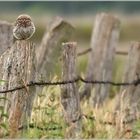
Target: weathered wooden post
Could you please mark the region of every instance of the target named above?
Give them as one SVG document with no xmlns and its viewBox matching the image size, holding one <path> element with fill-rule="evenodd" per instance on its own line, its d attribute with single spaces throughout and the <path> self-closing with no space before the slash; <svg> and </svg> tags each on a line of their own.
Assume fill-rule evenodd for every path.
<svg viewBox="0 0 140 140">
<path fill-rule="evenodd" d="M 77 83 L 70 83 L 62 86 L 61 97 L 61 102 L 63 107 L 64 115 L 66 122 L 68 125 L 69 126 L 66 133 L 66 137 L 71 137 L 73 138 L 80 137 L 81 125 L 81 115 L 80 102 L 78 90 L 76 84 Z M 76 46 L 77 48 L 76 42 L 68 42 L 63 44 L 63 50 L 64 48 L 63 55 L 62 78 L 65 81 L 74 80 L 76 77 Z"/>
<path fill-rule="evenodd" d="M 9 23 L 5 21 L 0 21 L 0 55 L 5 51 L 12 46 L 13 42 L 13 36 L 12 31 L 13 27 L 12 24 Z"/>
<path fill-rule="evenodd" d="M 116 106 L 115 111 L 117 111 L 118 110 L 123 112 L 123 114 L 127 117 L 124 117 L 125 120 L 123 121 L 128 121 L 136 119 L 137 115 L 140 114 L 140 85 L 131 85 L 127 86 L 122 86 L 120 90 L 120 93 L 117 98 Z M 123 82 L 131 82 L 140 78 L 139 76 L 140 74 L 140 42 L 133 42 L 131 45 L 131 46 L 128 53 L 128 58 L 126 64 L 126 68 L 123 79 Z M 126 113 L 127 110 L 127 115 Z"/>
<path fill-rule="evenodd" d="M 4 84 L 6 85 L 1 86 L 1 89 L 6 90 L 14 88 L 20 86 L 25 86 L 25 88 L 8 93 L 7 92 L 7 96 L 11 103 L 7 105 L 7 108 L 9 116 L 9 123 L 10 137 L 16 137 L 18 131 L 18 127 L 21 125 L 27 125 L 27 122 L 30 116 L 32 106 L 33 98 L 35 90 L 35 87 L 26 87 L 26 84 L 35 79 L 35 48 L 34 44 L 27 41 L 17 41 L 15 44 L 2 55 L 1 54 L 0 63 L 1 68 L 0 79 L 1 79 L 8 81 Z"/>
<path fill-rule="evenodd" d="M 89 80 L 97 80 L 101 81 L 103 80 L 105 81 L 112 80 L 112 70 L 113 62 L 115 54 L 115 50 L 117 46 L 119 35 L 119 20 L 115 17 L 111 15 L 105 13 L 101 13 L 96 16 L 96 19 L 93 34 L 91 40 L 91 46 L 92 50 L 90 54 L 89 53 L 89 58 L 87 70 L 86 79 Z M 104 100 L 108 97 L 109 89 L 110 89 L 110 85 L 95 85 L 94 88 L 95 88 L 94 97 L 92 94 L 93 98 L 93 107 L 102 105 Z M 86 84 L 84 88 L 84 90 L 81 97 L 82 98 L 85 96 L 90 96 L 91 92 L 93 86 L 90 84 Z"/>
<path fill-rule="evenodd" d="M 61 18 L 60 17 L 56 17 L 47 27 L 47 29 L 45 34 L 39 47 L 36 52 L 37 56 L 37 73 L 38 71 L 39 75 L 42 75 L 42 78 L 46 80 L 46 79 L 50 78 L 50 75 L 53 74 L 56 66 L 56 64 L 58 68 L 58 64 L 60 61 L 60 55 L 62 51 L 62 47 L 61 46 L 62 42 L 65 42 L 71 40 L 72 35 L 74 31 L 74 28 L 68 23 Z"/>
<path fill-rule="evenodd" d="M 13 36 L 12 31 L 13 27 L 12 24 L 9 23 L 5 21 L 0 21 L 0 56 L 9 48 L 13 45 Z M 1 116 L 4 114 L 6 115 L 7 111 L 6 111 L 8 99 L 7 101 L 7 94 L 0 94 L 0 99 L 1 97 L 0 103 L 1 109 L 2 109 L 0 113 L 0 117 Z M 8 75 L 9 74 L 5 72 L 4 71 L 5 75 L 3 75 L 3 79 L 7 79 Z M 1 69 L 0 76 L 3 72 L 3 68 L 2 70 L 1 64 L 0 65 Z M 3 122 L 7 119 L 5 118 L 3 118 L 2 121 Z M 3 88 L 0 87 L 1 91 L 4 87 L 3 85 Z M 5 86 L 6 89 L 6 84 L 4 84 Z M 0 63 L 1 63 L 1 62 L 5 60 L 2 60 Z M 8 64 L 4 64 L 2 65 L 6 65 Z M 0 80 L 2 80 L 1 78 Z"/>
</svg>

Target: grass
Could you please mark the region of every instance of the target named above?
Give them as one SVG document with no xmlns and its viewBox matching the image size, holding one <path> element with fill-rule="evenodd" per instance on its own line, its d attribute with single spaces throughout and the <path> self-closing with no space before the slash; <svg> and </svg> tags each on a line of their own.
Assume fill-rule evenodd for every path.
<svg viewBox="0 0 140 140">
<path fill-rule="evenodd" d="M 34 103 L 30 124 L 33 124 L 33 127 L 29 127 L 21 136 L 18 137 L 27 138 L 37 138 L 41 139 L 52 138 L 64 138 L 67 126 L 63 117 L 62 106 L 60 100 L 60 96 L 61 90 L 59 86 L 49 86 L 43 88 L 43 91 L 38 94 L 34 102 Z M 122 127 L 121 122 L 122 117 L 123 119 L 123 114 L 118 114 L 118 120 L 114 120 L 113 115 L 115 102 L 114 98 L 105 102 L 104 106 L 103 107 L 99 109 L 93 108 L 88 100 L 85 100 L 81 102 L 81 106 L 82 112 L 85 116 L 82 117 L 82 130 L 81 137 L 85 139 L 94 138 L 107 139 L 120 138 L 139 138 L 140 132 L 140 120 L 135 121 L 134 124 L 126 125 Z M 2 123 L 1 125 L 0 125 L 2 129 L 4 134 L 7 135 L 8 131 L 7 132 L 8 126 L 2 126 Z M 115 125 L 109 124 L 109 123 L 114 122 L 119 122 Z M 56 81 L 57 77 L 55 77 L 52 81 Z M 126 131 L 130 130 L 130 132 Z M 80 89 L 82 88 L 81 86 Z M 9 123 L 4 123 L 7 124 Z"/>
<path fill-rule="evenodd" d="M 58 86 L 54 87 L 45 87 L 42 92 L 38 95 L 35 101 L 31 119 L 32 119 L 31 123 L 32 123 L 36 126 L 33 128 L 29 128 L 27 132 L 24 136 L 26 138 L 64 138 L 65 134 L 65 130 L 67 127 L 63 118 L 62 107 L 60 101 L 60 88 L 61 87 Z M 112 122 L 114 121 L 113 114 L 113 108 L 115 104 L 115 100 L 113 99 L 105 103 L 106 104 L 102 107 L 104 108 L 97 109 L 93 109 L 89 102 L 86 100 L 81 102 L 82 112 L 84 114 L 88 116 L 87 118 L 83 116 L 82 121 L 82 130 L 81 137 L 85 139 L 94 138 L 106 138 L 110 139 L 115 138 L 138 138 L 139 136 L 140 120 L 136 121 L 134 125 L 122 127 L 121 122 L 122 116 L 118 117 L 118 120 L 114 120 L 118 122 L 116 125 L 107 124 L 103 122 Z M 46 130 L 46 128 L 57 128 L 54 130 Z M 131 127 L 131 132 L 127 132 L 128 128 L 129 130 Z M 39 127 L 45 129 L 40 131 Z M 96 119 L 93 119 L 93 115 L 94 117 Z"/>
</svg>

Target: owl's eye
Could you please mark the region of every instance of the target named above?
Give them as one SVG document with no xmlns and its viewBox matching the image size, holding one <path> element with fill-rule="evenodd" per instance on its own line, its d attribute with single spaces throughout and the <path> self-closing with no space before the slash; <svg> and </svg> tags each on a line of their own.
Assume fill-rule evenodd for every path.
<svg viewBox="0 0 140 140">
<path fill-rule="evenodd" d="M 30 22 L 30 20 L 28 19 L 25 21 Z"/>
<path fill-rule="evenodd" d="M 18 22 L 21 22 L 23 20 L 19 19 L 18 18 Z"/>
</svg>

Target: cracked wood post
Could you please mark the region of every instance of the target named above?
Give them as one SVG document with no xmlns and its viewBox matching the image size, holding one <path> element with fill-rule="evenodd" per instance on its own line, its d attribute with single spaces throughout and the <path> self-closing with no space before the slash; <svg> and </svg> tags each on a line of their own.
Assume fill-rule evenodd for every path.
<svg viewBox="0 0 140 140">
<path fill-rule="evenodd" d="M 117 46 L 118 42 L 119 34 L 119 24 L 120 24 L 119 20 L 115 17 L 111 15 L 105 13 L 101 13 L 96 16 L 95 24 L 91 40 L 91 46 L 92 50 L 90 54 L 89 53 L 89 57 L 86 75 L 86 79 L 89 80 L 109 81 L 112 80 L 112 74 L 113 62 L 115 54 L 115 50 Z M 94 86 L 95 90 L 94 91 L 94 95 L 91 95 L 93 99 L 93 106 L 99 106 L 103 104 L 103 102 L 108 96 L 110 88 L 110 85 L 105 85 L 101 84 L 103 85 L 96 85 Z M 90 84 L 85 84 L 85 86 L 81 96 L 81 99 L 85 96 L 89 97 L 93 86 Z"/>
<path fill-rule="evenodd" d="M 58 63 L 59 65 L 60 60 L 59 58 L 62 51 L 62 47 L 61 46 L 62 42 L 65 42 L 71 40 L 72 34 L 74 33 L 74 29 L 71 25 L 61 18 L 60 17 L 56 17 L 51 23 L 47 25 L 47 29 L 45 34 L 44 35 L 41 43 L 38 49 L 37 50 L 37 61 L 38 59 L 37 66 L 37 71 L 43 80 L 47 78 L 47 79 L 51 77 L 49 76 L 52 75 L 55 71 L 57 67 L 58 69 Z"/>
<path fill-rule="evenodd" d="M 81 119 L 80 99 L 78 91 L 76 83 L 72 83 L 64 85 L 63 84 L 61 91 L 61 101 L 63 108 L 64 115 L 66 122 L 68 125 L 67 132 L 66 130 L 66 135 L 67 139 L 69 137 L 76 138 L 80 137 L 81 127 L 81 122 L 80 117 Z M 70 80 L 74 80 L 72 79 L 76 78 L 76 49 L 77 45 L 76 42 L 66 42 L 68 43 L 63 43 L 63 58 L 62 75 L 62 80 L 66 81 Z"/>
<path fill-rule="evenodd" d="M 116 106 L 115 111 L 123 111 L 121 112 L 125 115 L 124 119 L 126 119 L 123 121 L 128 121 L 137 119 L 137 117 L 140 117 L 140 89 L 140 85 L 134 86 L 136 85 L 132 85 L 130 86 L 122 86 L 120 90 L 120 94 L 116 97 Z M 131 82 L 135 80 L 138 80 L 140 75 L 140 42 L 133 42 L 130 47 L 128 54 L 128 57 L 126 63 L 126 68 L 124 73 L 123 82 Z M 139 116 L 136 115 L 138 115 L 139 113 Z"/>
<path fill-rule="evenodd" d="M 5 21 L 0 21 L 0 56 L 8 49 L 13 45 L 13 36 L 12 31 L 13 27 L 12 24 L 9 23 Z M 7 112 L 6 110 L 8 101 L 7 94 L 1 94 L 0 97 L 1 98 L 0 103 L 1 109 L 4 111 L 1 111 L 0 116 L 3 114 L 6 114 Z M 7 75 L 5 71 L 5 77 L 3 74 L 3 79 L 7 79 L 8 73 Z M 3 118 L 2 121 L 4 123 L 6 119 L 7 118 Z M 2 73 L 2 69 L 1 70 L 0 74 Z M 1 69 L 2 68 L 1 66 L 0 64 Z M 0 80 L 2 80 L 1 78 Z M 1 90 L 1 86 L 0 88 Z M 0 133 L 1 135 L 1 131 Z"/>
<path fill-rule="evenodd" d="M 27 41 L 17 41 L 16 43 L 1 56 L 0 63 L 1 68 L 0 79 L 3 79 L 7 81 L 5 85 L 1 86 L 1 89 L 5 90 L 7 89 L 11 89 L 18 86 L 22 86 L 26 84 L 35 79 L 35 48 L 34 44 Z M 18 132 L 18 127 L 21 125 L 27 125 L 27 122 L 31 114 L 32 105 L 35 89 L 35 87 L 28 87 L 30 88 L 25 87 L 27 88 L 7 93 L 9 101 L 11 102 L 7 105 L 7 108 L 9 116 L 9 123 L 10 137 L 16 137 L 16 136 Z"/>
<path fill-rule="evenodd" d="M 13 42 L 13 36 L 12 31 L 13 27 L 12 24 L 9 23 L 5 21 L 0 21 L 0 55 L 5 51 L 12 46 Z"/>
</svg>

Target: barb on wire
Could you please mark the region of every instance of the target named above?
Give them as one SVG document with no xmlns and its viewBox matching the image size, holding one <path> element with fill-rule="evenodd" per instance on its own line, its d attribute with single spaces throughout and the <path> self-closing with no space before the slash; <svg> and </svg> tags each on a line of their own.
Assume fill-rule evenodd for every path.
<svg viewBox="0 0 140 140">
<path fill-rule="evenodd" d="M 80 76 L 78 76 L 78 77 L 72 80 L 65 81 L 49 82 L 42 82 L 30 81 L 26 86 L 26 87 L 35 86 L 48 86 L 46 85 L 50 86 L 63 85 L 69 84 L 76 83 L 80 81 L 86 84 L 101 84 L 99 85 L 104 84 L 108 84 L 114 86 L 128 86 L 132 85 L 136 86 L 140 84 L 140 80 L 138 77 L 138 79 L 131 82 L 121 82 L 123 83 L 119 82 L 105 81 L 92 80 L 88 80 L 84 79 Z M 14 88 L 5 90 L 1 90 L 0 93 L 6 93 L 15 91 L 20 90 L 25 88 L 25 85 L 21 86 L 15 87 Z"/>
</svg>

